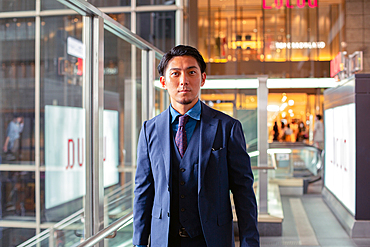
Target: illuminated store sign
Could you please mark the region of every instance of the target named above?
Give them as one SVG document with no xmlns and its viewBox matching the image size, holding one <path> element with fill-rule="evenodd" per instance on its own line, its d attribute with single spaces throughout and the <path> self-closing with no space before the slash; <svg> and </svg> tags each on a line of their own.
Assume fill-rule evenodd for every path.
<svg viewBox="0 0 370 247">
<path fill-rule="evenodd" d="M 285 7 L 290 8 L 298 7 L 299 8 L 304 8 L 306 5 L 306 0 L 275 0 L 273 4 L 270 6 L 266 4 L 266 0 L 263 0 L 263 9 L 270 9 L 274 7 L 277 9 L 279 9 L 285 6 Z M 314 8 L 318 7 L 318 1 L 316 0 L 308 0 L 308 5 L 310 8 Z M 294 4 L 295 2 L 295 6 Z"/>
<path fill-rule="evenodd" d="M 326 45 L 325 42 L 287 42 L 276 42 L 275 44 L 275 48 L 278 49 L 316 49 L 316 48 L 321 49 L 325 48 Z"/>
<path fill-rule="evenodd" d="M 86 161 L 84 140 L 86 140 L 85 133 L 85 109 L 82 108 L 46 105 L 45 110 L 45 208 L 48 209 L 54 207 L 81 197 L 85 195 L 85 190 L 86 180 L 85 173 Z M 118 116 L 118 111 L 108 110 L 104 110 L 103 113 L 103 161 L 103 176 L 104 188 L 118 183 L 119 148 L 118 135 L 119 137 Z"/>
</svg>

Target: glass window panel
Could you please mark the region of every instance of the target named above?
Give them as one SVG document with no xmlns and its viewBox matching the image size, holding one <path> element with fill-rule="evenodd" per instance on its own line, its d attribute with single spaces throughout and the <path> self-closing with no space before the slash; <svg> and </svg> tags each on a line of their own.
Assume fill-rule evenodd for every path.
<svg viewBox="0 0 370 247">
<path fill-rule="evenodd" d="M 136 3 L 137 1 L 137 6 L 148 5 L 174 5 L 176 1 L 174 0 L 137 0 Z"/>
<path fill-rule="evenodd" d="M 106 156 L 104 158 L 104 176 L 105 198 L 105 206 L 108 212 L 109 224 L 128 213 L 132 209 L 133 189 L 133 181 L 132 172 L 125 170 L 125 167 L 132 166 L 132 161 L 137 158 L 132 153 L 132 118 L 137 116 L 141 118 L 141 104 L 137 103 L 136 110 L 132 106 L 132 89 L 133 83 L 137 83 L 136 87 L 141 89 L 141 50 L 132 47 L 132 45 L 116 36 L 108 31 L 104 31 L 104 117 L 103 121 L 104 135 L 104 152 Z M 132 76 L 133 65 L 135 68 L 135 77 Z M 137 55 L 133 57 L 133 48 Z M 137 95 L 141 97 L 141 90 Z"/>
<path fill-rule="evenodd" d="M 0 174 L 1 179 L 0 183 L 1 191 L 1 208 L 0 215 L 2 220 L 17 221 L 25 220 L 26 221 L 35 221 L 35 172 L 6 171 L 2 171 Z"/>
<path fill-rule="evenodd" d="M 119 14 L 108 14 L 109 16 L 118 22 L 125 27 L 129 29 L 131 29 L 131 14 L 129 13 L 121 13 Z"/>
<path fill-rule="evenodd" d="M 67 9 L 67 7 L 63 4 L 55 0 L 41 0 L 41 10 L 46 10 L 63 9 Z"/>
<path fill-rule="evenodd" d="M 169 12 L 147 12 L 137 13 L 137 34 L 158 48 L 163 51 L 167 51 L 171 49 L 175 44 L 175 14 L 174 10 Z"/>
<path fill-rule="evenodd" d="M 7 164 L 34 164 L 35 157 L 34 148 L 34 122 L 35 114 L 34 112 L 35 100 L 35 31 L 34 18 L 14 18 L 0 20 L 0 61 L 1 65 L 0 72 L 0 140 L 1 144 L 0 163 Z"/>
<path fill-rule="evenodd" d="M 97 7 L 108 7 L 125 6 L 130 6 L 131 4 L 131 0 L 112 0 L 108 1 L 104 0 L 88 0 L 91 4 Z"/>
<path fill-rule="evenodd" d="M 0 12 L 23 11 L 32 10 L 35 10 L 35 0 L 4 0 L 0 2 Z"/>
<path fill-rule="evenodd" d="M 59 221 L 82 208 L 82 197 L 85 193 L 85 151 L 84 147 L 85 125 L 85 112 L 82 106 L 82 76 L 83 54 L 82 31 L 83 25 L 81 16 L 55 16 L 41 18 L 41 83 L 40 87 L 41 107 L 41 165 L 46 166 L 41 178 L 41 190 L 43 221 Z"/>
<path fill-rule="evenodd" d="M 0 228 L 0 246 L 17 246 L 34 236 L 36 232 L 34 229 L 20 228 Z"/>
</svg>

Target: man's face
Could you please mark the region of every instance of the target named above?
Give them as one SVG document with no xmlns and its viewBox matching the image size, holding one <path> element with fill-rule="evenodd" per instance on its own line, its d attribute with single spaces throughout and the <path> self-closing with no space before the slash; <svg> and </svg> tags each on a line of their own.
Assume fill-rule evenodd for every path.
<svg viewBox="0 0 370 247">
<path fill-rule="evenodd" d="M 183 106 L 187 105 L 191 108 L 197 102 L 199 95 L 200 87 L 204 85 L 206 77 L 206 74 L 201 72 L 200 68 L 195 58 L 188 56 L 176 56 L 170 60 L 165 69 L 165 75 L 160 77 L 160 81 L 162 85 L 168 92 L 170 96 L 172 105 L 177 110 L 176 106 Z"/>
</svg>

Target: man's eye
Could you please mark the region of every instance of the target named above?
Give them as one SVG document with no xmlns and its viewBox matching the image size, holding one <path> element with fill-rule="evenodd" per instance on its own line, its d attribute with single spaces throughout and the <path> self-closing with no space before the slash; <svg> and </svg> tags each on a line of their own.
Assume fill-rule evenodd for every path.
<svg viewBox="0 0 370 247">
<path fill-rule="evenodd" d="M 189 74 L 195 74 L 197 72 L 195 71 L 190 71 Z"/>
<path fill-rule="evenodd" d="M 172 72 L 171 75 L 177 76 L 178 74 L 178 72 Z"/>
</svg>

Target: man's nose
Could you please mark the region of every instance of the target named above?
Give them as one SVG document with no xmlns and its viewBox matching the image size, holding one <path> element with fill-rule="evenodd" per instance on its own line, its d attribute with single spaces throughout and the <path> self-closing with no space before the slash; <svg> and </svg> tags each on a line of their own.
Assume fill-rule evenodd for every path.
<svg viewBox="0 0 370 247">
<path fill-rule="evenodd" d="M 186 73 L 182 73 L 180 77 L 180 84 L 188 84 L 188 75 L 187 77 Z"/>
</svg>

